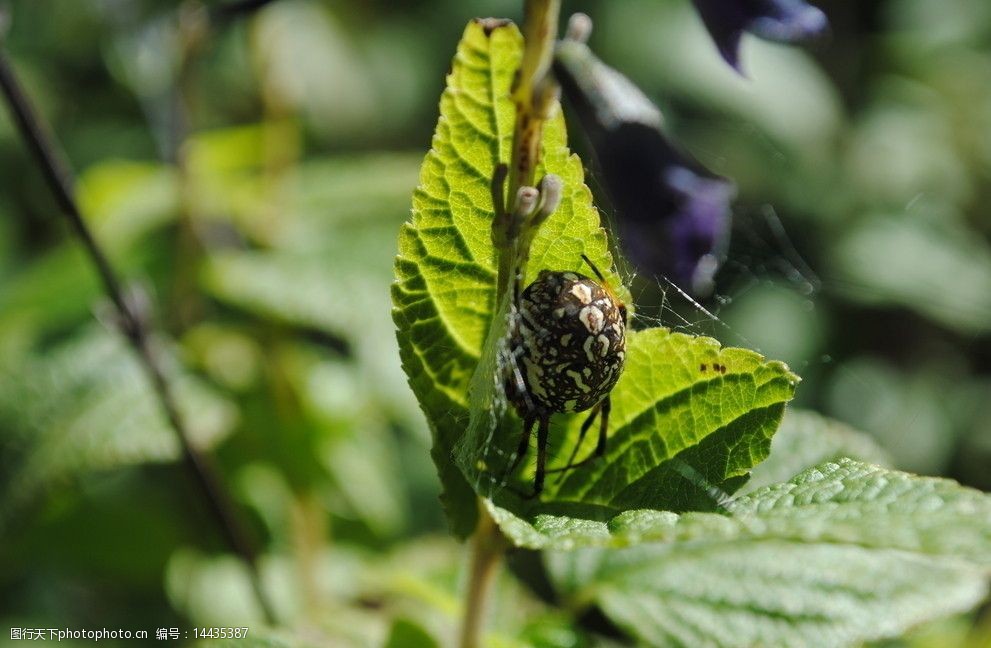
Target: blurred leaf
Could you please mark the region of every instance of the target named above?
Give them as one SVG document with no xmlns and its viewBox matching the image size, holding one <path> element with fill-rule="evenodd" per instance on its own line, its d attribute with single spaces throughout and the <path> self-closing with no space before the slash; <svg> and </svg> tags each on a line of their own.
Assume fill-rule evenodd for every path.
<svg viewBox="0 0 991 648">
<path fill-rule="evenodd" d="M 74 339 L 42 355 L 6 359 L 0 366 L 0 418 L 4 423 L 8 451 L 3 456 L 9 470 L 4 486 L 3 503 L 5 514 L 31 497 L 39 488 L 84 472 L 140 463 L 175 461 L 180 455 L 180 446 L 143 371 L 130 349 L 119 336 L 95 326 Z M 178 372 L 172 365 L 170 371 L 175 379 L 176 395 L 193 444 L 206 450 L 220 442 L 232 429 L 237 413 L 234 407 L 196 379 Z"/>
<path fill-rule="evenodd" d="M 987 394 L 980 384 L 968 383 L 966 373 L 954 366 L 952 354 L 947 351 L 938 355 L 935 361 L 921 363 L 909 370 L 904 370 L 885 360 L 869 357 L 856 357 L 840 365 L 833 374 L 826 393 L 829 414 L 870 434 L 891 456 L 894 466 L 910 471 L 925 474 L 938 474 L 945 470 L 954 452 L 954 446 L 961 432 L 974 425 L 970 420 L 959 421 L 968 408 L 968 401 L 986 400 Z M 954 384 L 956 388 L 947 392 L 946 384 Z"/>
<path fill-rule="evenodd" d="M 270 252 L 220 252 L 210 255 L 201 278 L 204 290 L 216 298 L 270 321 L 326 332 L 347 342 L 356 354 L 363 386 L 382 397 L 390 411 L 422 427 L 422 420 L 396 360 L 398 351 L 389 314 L 388 288 L 392 281 L 394 229 L 408 212 L 409 194 L 415 185 L 417 159 L 398 153 L 314 160 L 301 166 L 290 185 L 295 191 L 289 199 L 295 206 L 297 217 L 285 223 Z"/>
<path fill-rule="evenodd" d="M 387 230 L 380 229 L 327 240 L 323 249 L 306 252 L 233 252 L 211 255 L 203 274 L 203 283 L 207 292 L 222 300 L 270 321 L 328 333 L 350 345 L 358 359 L 358 371 L 364 385 L 374 393 L 386 396 L 386 407 L 391 411 L 406 414 L 414 408 L 395 360 L 397 349 L 388 315 L 388 251 L 377 236 Z M 382 267 L 375 268 L 375 261 L 382 261 Z"/>
<path fill-rule="evenodd" d="M 324 461 L 333 476 L 338 489 L 347 501 L 350 514 L 364 520 L 373 532 L 380 537 L 395 537 L 406 525 L 410 512 L 404 507 L 407 503 L 401 480 L 401 459 L 397 456 L 386 429 L 371 430 L 368 422 L 357 419 L 351 427 L 354 432 L 346 438 L 328 442 L 322 452 Z"/>
<path fill-rule="evenodd" d="M 334 272 L 334 262 L 324 259 L 324 251 L 317 254 L 291 254 L 280 252 L 225 252 L 212 255 L 204 274 L 205 287 L 216 297 L 277 322 L 287 323 L 329 332 L 346 338 L 359 330 L 368 310 L 358 305 L 361 300 L 365 300 L 374 277 L 367 277 L 363 286 L 353 285 L 348 279 L 360 281 L 361 277 L 342 277 Z"/>
<path fill-rule="evenodd" d="M 368 556 L 368 565 L 360 570 L 364 577 L 363 597 L 383 602 L 383 607 L 396 619 L 408 619 L 418 624 L 442 646 L 455 645 L 464 603 L 464 554 L 456 541 L 449 536 L 421 538 L 398 547 L 386 556 Z M 576 634 L 567 615 L 536 600 L 520 582 L 507 575 L 498 575 L 492 584 L 488 607 L 488 626 L 483 643 L 488 646 L 510 648 L 566 646 L 576 646 Z M 571 641 L 555 644 L 549 640 L 555 637 L 570 636 Z"/>
<path fill-rule="evenodd" d="M 408 540 L 385 552 L 342 543 L 322 550 L 312 562 L 300 562 L 300 558 L 268 555 L 262 561 L 264 580 L 284 622 L 293 627 L 306 627 L 305 633 L 292 635 L 251 624 L 256 638 L 276 638 L 291 646 L 293 641 L 312 641 L 325 646 L 385 646 L 391 633 L 399 638 L 432 637 L 435 645 L 454 645 L 463 599 L 463 550 L 450 536 L 428 536 Z M 167 571 L 166 583 L 171 601 L 197 625 L 232 625 L 230 619 L 252 614 L 251 588 L 243 565 L 229 556 L 208 556 L 185 548 L 175 553 Z M 568 633 L 568 617 L 533 599 L 518 581 L 508 577 L 497 577 L 488 599 L 491 630 L 486 633 L 486 645 L 517 648 L 571 646 L 576 643 L 554 643 L 546 639 Z"/>
<path fill-rule="evenodd" d="M 975 395 L 980 398 L 970 421 L 970 429 L 963 439 L 958 449 L 954 468 L 960 479 L 972 486 L 987 491 L 991 491 L 991 473 L 987 468 L 991 463 L 991 401 L 986 397 L 991 391 L 991 386 L 986 383 L 975 383 Z"/>
<path fill-rule="evenodd" d="M 862 204 L 879 204 L 886 207 L 901 208 L 921 198 L 939 204 L 962 205 L 973 199 L 974 186 L 953 136 L 950 110 L 944 98 L 926 85 L 901 79 L 888 79 L 875 84 L 874 93 L 879 96 L 859 118 L 849 137 L 850 145 L 844 165 L 848 190 Z"/>
<path fill-rule="evenodd" d="M 79 204 L 96 237 L 120 273 L 125 276 L 138 267 L 137 273 L 145 273 L 151 259 L 163 253 L 164 247 L 156 240 L 142 241 L 145 237 L 173 221 L 178 212 L 176 172 L 170 167 L 154 163 L 119 161 L 109 161 L 92 166 L 81 175 L 77 185 Z M 58 246 L 34 257 L 0 286 L 0 326 L 27 327 L 33 337 L 40 337 L 44 332 L 80 324 L 103 294 L 101 284 L 91 262 L 76 240 L 70 239 Z"/>
<path fill-rule="evenodd" d="M 186 144 L 186 163 L 197 179 L 215 180 L 229 174 L 261 170 L 265 160 L 265 123 L 257 123 L 238 126 L 214 129 L 194 134 Z"/>
<path fill-rule="evenodd" d="M 290 515 L 295 495 L 284 473 L 271 463 L 258 460 L 241 467 L 233 483 L 239 498 L 254 509 L 265 524 L 274 546 L 285 546 L 291 543 L 293 530 L 291 524 Z"/>
<path fill-rule="evenodd" d="M 265 456 L 276 464 L 297 492 L 312 492 L 321 498 L 320 511 L 305 517 L 313 520 L 322 519 L 329 512 L 335 525 L 335 536 L 346 538 L 350 535 L 343 527 L 351 527 L 367 541 L 370 533 L 376 538 L 392 540 L 406 530 L 411 521 L 411 492 L 419 485 L 406 481 L 409 459 L 404 461 L 390 414 L 380 393 L 371 388 L 359 365 L 336 357 L 314 344 L 297 342 L 280 344 L 277 350 L 268 350 L 270 369 L 277 367 L 282 407 L 291 402 L 292 414 L 272 421 L 281 430 L 277 439 L 264 439 L 271 449 Z M 252 474 L 263 481 L 252 489 L 256 495 L 252 499 L 270 514 L 275 507 L 264 505 L 272 493 L 262 496 L 260 490 L 275 485 L 274 480 L 258 470 Z M 262 436 L 270 437 L 269 426 L 259 423 L 257 416 L 271 416 L 257 412 L 256 407 L 270 408 L 271 395 L 265 394 L 262 403 L 249 407 L 257 417 L 251 422 Z M 420 445 L 421 462 L 426 463 L 424 448 Z M 361 528 L 352 527 L 358 521 Z"/>
<path fill-rule="evenodd" d="M 838 242 L 832 251 L 833 276 L 829 280 L 845 296 L 868 304 L 900 306 L 914 311 L 944 326 L 964 334 L 986 333 L 991 329 L 991 251 L 971 233 L 944 221 L 937 224 L 923 223 L 907 217 L 897 218 L 872 218 L 851 231 Z"/>
<path fill-rule="evenodd" d="M 924 0 L 895 0 L 884 8 L 885 17 L 897 36 L 910 41 L 922 56 L 932 56 L 933 50 L 962 42 L 969 42 L 986 45 L 988 36 L 991 36 L 991 6 L 980 0 L 944 0 L 936 6 Z"/>
<path fill-rule="evenodd" d="M 299 212 L 303 215 L 299 228 L 288 235 L 283 245 L 295 247 L 299 245 L 312 246 L 320 244 L 320 240 L 313 237 L 314 230 L 323 231 L 328 238 L 335 235 L 330 228 L 345 225 L 361 225 L 373 227 L 385 221 L 391 225 L 402 221 L 408 213 L 410 194 L 417 183 L 417 173 L 423 155 L 417 153 L 394 153 L 393 152 L 310 159 L 296 170 Z M 391 255 L 393 251 L 390 245 L 382 245 Z"/>
<path fill-rule="evenodd" d="M 108 161 L 89 167 L 77 182 L 77 197 L 81 209 L 95 230 L 95 235 L 102 244 L 113 250 L 125 249 L 143 235 L 172 220 L 178 211 L 178 179 L 174 169 L 164 165 L 152 163 L 123 161 Z"/>
<path fill-rule="evenodd" d="M 407 619 L 401 618 L 394 622 L 384 648 L 439 648 L 437 641 L 423 628 L 418 624 Z"/>
<path fill-rule="evenodd" d="M 38 337 L 41 332 L 71 325 L 78 325 L 83 318 L 90 314 L 90 308 L 103 295 L 97 274 L 91 267 L 91 263 L 83 250 L 70 242 L 41 255 L 0 284 L 0 324 L 5 327 L 24 328 L 28 334 L 29 342 Z"/>
<path fill-rule="evenodd" d="M 127 12 L 111 5 L 96 5 L 107 14 L 105 19 L 118 27 L 113 39 L 104 47 L 103 57 L 109 71 L 117 81 L 126 86 L 139 97 L 149 100 L 160 99 L 173 88 L 181 63 L 182 36 L 178 22 L 170 12 L 148 19 L 134 15 L 134 6 Z"/>
<path fill-rule="evenodd" d="M 165 590 L 174 608 L 182 612 L 197 626 L 259 626 L 264 618 L 251 586 L 251 577 L 247 566 L 237 557 L 228 555 L 211 557 L 192 549 L 179 549 L 171 557 L 165 571 Z"/>
<path fill-rule="evenodd" d="M 802 645 L 845 646 L 869 639 L 898 635 L 918 623 L 970 609 L 988 594 L 987 576 L 991 571 L 991 497 L 947 480 L 920 477 L 845 460 L 812 468 L 787 483 L 767 487 L 728 503 L 732 517 L 701 513 L 630 516 L 628 522 L 649 537 L 666 540 L 617 551 L 593 550 L 547 554 L 548 569 L 560 589 L 578 605 L 594 602 L 618 625 L 649 645 Z"/>
<path fill-rule="evenodd" d="M 294 138 L 295 129 L 290 122 L 275 122 L 217 129 L 197 134 L 189 138 L 184 146 L 184 152 L 188 181 L 184 189 L 185 197 L 197 218 L 228 220 L 238 224 L 243 232 L 266 242 L 289 220 L 290 213 L 282 215 L 277 223 L 271 215 L 281 176 L 264 174 L 266 161 L 270 155 L 286 164 L 282 158 L 287 148 L 289 157 L 295 156 Z"/>
<path fill-rule="evenodd" d="M 110 472 L 88 473 L 74 478 L 71 489 L 53 490 L 42 500 L 32 502 L 31 509 L 16 517 L 2 532 L 3 550 L 0 554 L 0 571 L 5 581 L 24 590 L 37 587 L 45 593 L 55 587 L 78 587 L 82 578 L 92 593 L 103 592 L 110 596 L 126 589 L 160 591 L 161 570 L 176 546 L 203 529 L 205 518 L 199 515 L 199 502 L 190 502 L 189 476 L 182 465 L 155 471 L 123 468 Z M 114 604 L 101 602 L 103 610 Z"/>
<path fill-rule="evenodd" d="M 318 134 L 338 140 L 359 133 L 367 133 L 371 119 L 379 112 L 374 87 L 368 80 L 368 70 L 363 57 L 354 46 L 352 38 L 326 8 L 318 3 L 301 0 L 290 0 L 277 3 L 259 14 L 253 33 L 253 45 L 258 54 L 259 70 L 263 85 L 263 94 L 275 105 L 296 106 Z"/>
<path fill-rule="evenodd" d="M 744 488 L 744 492 L 751 492 L 761 487 L 788 480 L 800 472 L 821 463 L 838 460 L 845 457 L 885 466 L 890 465 L 890 459 L 887 453 L 868 435 L 811 411 L 788 408 L 780 426 L 771 443 L 770 455 L 752 471 L 750 480 Z"/>
<path fill-rule="evenodd" d="M 304 410 L 328 432 L 312 451 L 332 476 L 335 486 L 334 495 L 344 501 L 342 516 L 360 519 L 380 538 L 393 538 L 407 526 L 410 517 L 408 492 L 410 485 L 402 483 L 403 466 L 387 416 L 377 395 L 363 388 L 357 366 L 339 361 L 322 360 L 305 369 L 291 370 L 302 383 L 298 389 Z"/>
<path fill-rule="evenodd" d="M 230 327 L 207 322 L 196 326 L 186 332 L 182 340 L 183 351 L 187 361 L 187 366 L 196 366 L 212 380 L 233 392 L 249 390 L 258 381 L 262 362 L 262 349 L 260 343 L 245 332 Z"/>
</svg>

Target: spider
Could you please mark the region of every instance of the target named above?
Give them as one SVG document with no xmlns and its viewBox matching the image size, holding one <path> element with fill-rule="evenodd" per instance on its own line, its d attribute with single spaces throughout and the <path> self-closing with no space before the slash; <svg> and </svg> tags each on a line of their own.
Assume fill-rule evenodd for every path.
<svg viewBox="0 0 991 648">
<path fill-rule="evenodd" d="M 624 367 L 627 309 L 609 289 L 602 274 L 586 256 L 582 256 L 600 282 L 575 272 L 542 271 L 534 282 L 520 292 L 518 278 L 515 287 L 509 338 L 512 369 L 506 379 L 506 395 L 523 421 L 523 429 L 515 459 L 508 472 L 513 471 L 522 461 L 535 426 L 537 430 L 537 462 L 533 493 L 527 497 L 535 497 L 542 493 L 546 472 L 561 472 L 583 465 L 605 454 L 607 440 L 608 420 L 611 407 L 610 394 Z M 550 419 L 554 413 L 580 412 L 592 410 L 581 426 L 578 440 L 566 465 L 550 471 L 545 469 Z M 583 460 L 575 463 L 575 457 L 596 417 L 600 417 L 599 436 L 595 450 Z"/>
</svg>

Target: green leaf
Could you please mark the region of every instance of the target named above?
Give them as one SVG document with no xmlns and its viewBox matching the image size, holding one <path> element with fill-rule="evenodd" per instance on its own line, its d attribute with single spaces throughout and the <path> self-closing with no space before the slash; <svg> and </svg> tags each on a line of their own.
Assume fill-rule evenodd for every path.
<svg viewBox="0 0 991 648">
<path fill-rule="evenodd" d="M 385 644 L 385 648 L 437 648 L 439 644 L 421 625 L 408 619 L 400 618 L 393 623 L 389 636 Z"/>
<path fill-rule="evenodd" d="M 414 195 L 412 219 L 401 229 L 393 301 L 403 366 L 431 426 L 434 438 L 433 456 L 444 488 L 443 499 L 455 532 L 464 536 L 472 530 L 476 513 L 475 494 L 451 458 L 455 443 L 469 426 L 468 388 L 492 321 L 496 267 L 490 236 L 493 213 L 490 184 L 496 164 L 509 158 L 515 110 L 507 92 L 521 55 L 521 37 L 515 25 L 487 29 L 475 21 L 466 27 L 441 102 L 441 116 Z M 561 207 L 546 221 L 533 245 L 528 281 L 542 268 L 580 270 L 583 252 L 605 273 L 612 286 L 622 286 L 614 273 L 606 239 L 583 178 L 581 162 L 567 150 L 563 118 L 559 115 L 546 124 L 544 134 L 544 158 L 537 176 L 553 172 L 564 179 L 565 189 Z"/>
<path fill-rule="evenodd" d="M 984 576 L 951 560 L 932 560 L 901 552 L 844 545 L 812 544 L 771 540 L 759 542 L 707 543 L 687 545 L 643 545 L 619 551 L 586 550 L 548 556 L 551 572 L 568 585 L 578 586 L 570 595 L 595 602 L 616 625 L 649 646 L 718 646 L 724 648 L 758 646 L 852 646 L 866 640 L 896 636 L 921 623 L 970 609 L 988 593 Z"/>
<path fill-rule="evenodd" d="M 567 535 L 579 540 L 590 529 L 602 529 L 610 518 L 630 508 L 712 509 L 724 490 L 731 492 L 745 482 L 749 470 L 767 455 L 770 439 L 798 380 L 781 363 L 765 363 L 761 356 L 741 349 L 721 349 L 715 340 L 670 333 L 660 328 L 628 335 L 628 367 L 613 393 L 609 456 L 604 460 L 572 472 L 558 484 L 551 478 L 542 502 L 521 500 L 506 473 L 522 426 L 496 392 L 496 353 L 505 328 L 506 303 L 495 306 L 496 265 L 490 234 L 493 215 L 489 184 L 497 162 L 508 160 L 514 114 L 508 91 L 521 54 L 521 38 L 514 25 L 486 28 L 474 22 L 467 27 L 441 100 L 441 116 L 414 195 L 412 219 L 401 229 L 393 298 L 403 366 L 434 433 L 433 455 L 444 489 L 444 501 L 455 532 L 466 535 L 474 526 L 476 494 L 496 501 L 486 503 L 505 530 L 518 544 L 538 546 L 547 542 L 540 520 L 550 515 L 558 526 L 551 533 L 563 542 Z M 605 235 L 585 184 L 580 161 L 568 151 L 562 117 L 549 120 L 544 133 L 544 159 L 536 177 L 552 172 L 564 179 L 564 199 L 534 241 L 526 283 L 543 269 L 584 271 L 582 253 L 606 273 L 606 282 L 627 302 L 628 293 L 614 270 Z M 583 415 L 552 418 L 551 455 L 563 459 L 576 442 Z"/>
<path fill-rule="evenodd" d="M 652 530 L 656 539 L 689 539 L 701 537 L 732 539 L 749 538 L 785 538 L 810 542 L 856 543 L 867 546 L 891 548 L 969 560 L 986 570 L 991 569 L 991 497 L 979 491 L 963 487 L 951 480 L 918 476 L 846 459 L 809 469 L 788 482 L 769 486 L 738 498 L 728 505 L 731 516 L 696 513 L 686 514 L 674 524 L 663 523 Z"/>
<path fill-rule="evenodd" d="M 548 554 L 547 565 L 557 586 L 577 605 L 595 604 L 626 631 L 650 645 L 710 645 L 721 646 L 792 645 L 842 646 L 876 638 L 899 635 L 914 625 L 971 608 L 987 596 L 987 580 L 991 570 L 991 497 L 944 479 L 924 478 L 847 460 L 814 467 L 789 482 L 767 487 L 728 503 L 732 516 L 701 513 L 632 516 L 625 522 L 643 532 L 642 539 L 664 540 L 617 551 L 592 550 Z"/>
</svg>

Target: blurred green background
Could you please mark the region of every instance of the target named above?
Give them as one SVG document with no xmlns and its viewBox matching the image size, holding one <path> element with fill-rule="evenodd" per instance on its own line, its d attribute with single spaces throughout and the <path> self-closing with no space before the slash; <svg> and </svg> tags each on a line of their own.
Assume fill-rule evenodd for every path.
<svg viewBox="0 0 991 648">
<path fill-rule="evenodd" d="M 14 0 L 5 45 L 23 82 L 67 149 L 84 213 L 121 272 L 150 295 L 195 444 L 213 452 L 263 551 L 262 573 L 283 622 L 317 645 L 431 645 L 428 635 L 445 640 L 457 622 L 464 550 L 446 534 L 426 426 L 400 369 L 388 298 L 398 227 L 407 216 L 420 160 L 429 145 L 445 73 L 464 24 L 475 15 L 520 17 L 521 1 L 278 0 L 250 17 L 210 22 L 198 3 L 166 0 Z M 721 318 L 714 323 L 653 277 L 631 277 L 642 321 L 705 334 L 785 360 L 804 378 L 797 402 L 871 433 L 902 469 L 952 478 L 991 491 L 991 4 L 984 0 L 881 0 L 817 2 L 832 18 L 833 37 L 807 51 L 744 39 L 744 79 L 722 64 L 687 0 L 565 1 L 564 12 L 584 10 L 595 20 L 592 48 L 657 99 L 677 136 L 702 162 L 739 183 L 732 250 L 709 308 Z M 262 624 L 244 569 L 227 549 L 178 457 L 178 447 L 130 351 L 97 320 L 106 311 L 100 285 L 4 113 L 0 114 L 0 627 L 145 628 Z M 500 580 L 493 617 L 495 646 L 599 646 L 584 629 L 507 576 Z M 932 626 L 894 645 L 953 646 L 991 636 L 991 619 L 979 613 Z M 592 187 L 598 189 L 594 159 L 586 155 Z M 575 127 L 574 148 L 587 150 Z"/>
</svg>

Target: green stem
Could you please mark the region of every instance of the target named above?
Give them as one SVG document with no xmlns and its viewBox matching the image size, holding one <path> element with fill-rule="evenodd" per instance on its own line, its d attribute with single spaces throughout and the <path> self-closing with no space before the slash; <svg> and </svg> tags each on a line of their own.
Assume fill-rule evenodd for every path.
<svg viewBox="0 0 991 648">
<path fill-rule="evenodd" d="M 505 297 L 522 259 L 528 257 L 528 248 L 534 234 L 525 227 L 529 222 L 535 229 L 547 214 L 533 218 L 543 207 L 535 202 L 542 196 L 532 196 L 527 208 L 522 208 L 517 198 L 522 187 L 534 188 L 536 168 L 540 160 L 543 126 L 557 102 L 557 86 L 548 75 L 553 55 L 560 11 L 560 0 L 526 0 L 523 32 L 525 41 L 523 57 L 512 88 L 512 97 L 516 106 L 516 119 L 510 167 L 498 169 L 493 182 L 493 199 L 496 212 L 493 223 L 492 238 L 498 254 L 497 299 L 501 301 Z M 460 648 L 478 648 L 488 592 L 507 545 L 505 538 L 481 500 L 478 504 L 479 521 L 471 540 L 472 549 L 468 588 L 459 644 Z M 508 191 L 504 193 L 504 184 L 508 180 Z"/>
<path fill-rule="evenodd" d="M 458 648 L 478 648 L 489 589 L 506 548 L 506 540 L 486 508 L 479 502 L 480 519 L 472 538 L 472 548 L 468 588 Z"/>
<path fill-rule="evenodd" d="M 520 187 L 534 186 L 536 168 L 540 160 L 543 126 L 557 102 L 556 85 L 548 76 L 553 55 L 560 13 L 560 0 L 526 0 L 523 31 L 525 40 L 523 57 L 512 90 L 512 97 L 516 106 L 516 118 L 511 159 L 508 171 L 508 190 L 506 194 L 506 210 L 496 216 L 493 239 L 499 252 L 499 267 L 497 283 L 497 295 L 501 298 L 508 289 L 514 273 L 514 267 L 517 257 L 517 240 L 522 216 L 512 212 Z"/>
</svg>

